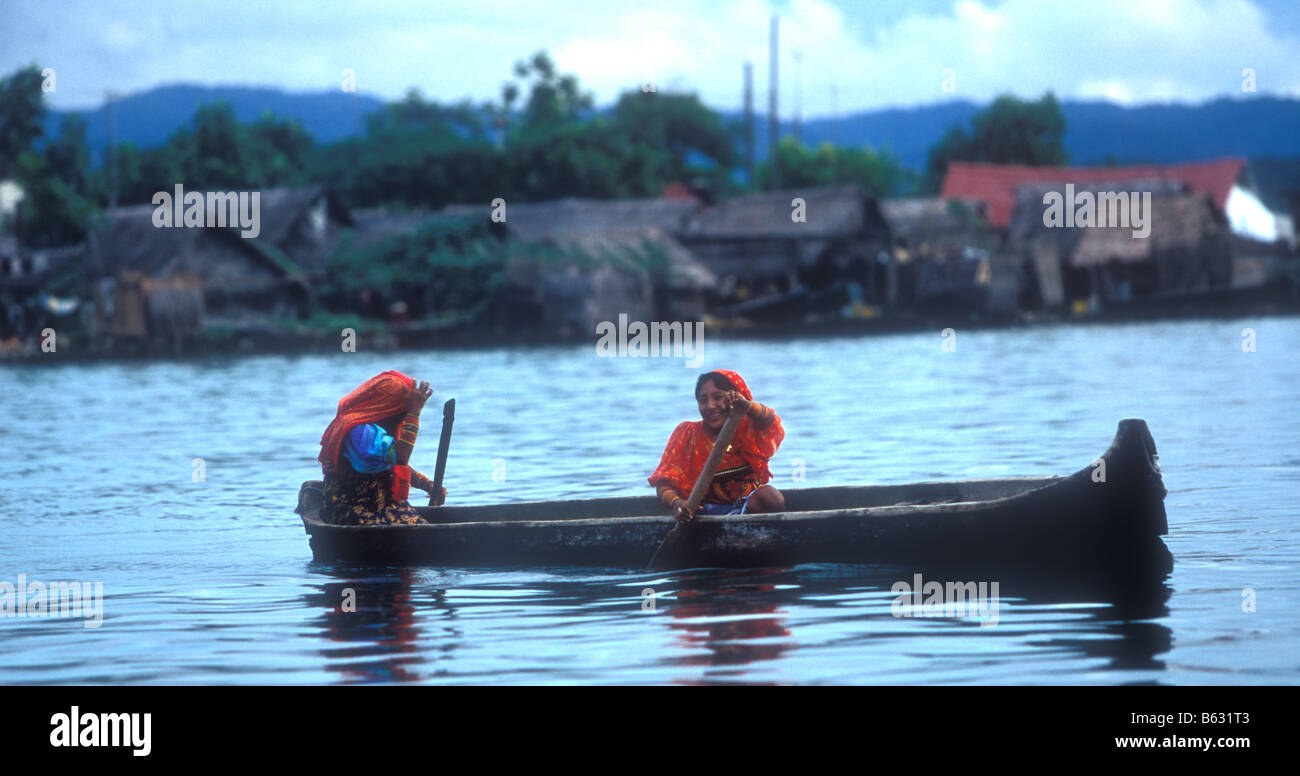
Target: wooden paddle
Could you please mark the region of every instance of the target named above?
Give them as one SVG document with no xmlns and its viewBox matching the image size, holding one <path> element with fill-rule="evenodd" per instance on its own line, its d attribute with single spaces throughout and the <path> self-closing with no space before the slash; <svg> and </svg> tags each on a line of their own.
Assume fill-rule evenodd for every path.
<svg viewBox="0 0 1300 776">
<path fill-rule="evenodd" d="M 430 498 L 430 506 L 434 505 L 436 494 L 440 494 L 445 471 L 455 412 L 455 398 L 445 401 L 443 409 L 443 419 Z"/>
<path fill-rule="evenodd" d="M 711 484 L 718 466 L 730 444 L 746 411 L 738 404 L 734 404 L 723 427 L 720 431 L 686 502 L 686 509 L 693 515 L 701 503 Z M 677 523 L 662 540 L 646 569 L 652 570 L 664 547 L 668 545 L 671 539 L 679 536 L 684 523 Z"/>
</svg>

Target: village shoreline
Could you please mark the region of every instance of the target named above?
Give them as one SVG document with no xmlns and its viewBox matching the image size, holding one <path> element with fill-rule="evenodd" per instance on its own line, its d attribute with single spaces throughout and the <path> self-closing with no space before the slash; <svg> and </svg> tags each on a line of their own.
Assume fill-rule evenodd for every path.
<svg viewBox="0 0 1300 776">
<path fill-rule="evenodd" d="M 953 163 L 940 197 L 881 199 L 855 184 L 745 194 L 722 200 L 674 188 L 655 198 L 620 200 L 567 199 L 510 205 L 450 204 L 437 211 L 349 210 L 323 185 L 261 191 L 260 237 L 244 239 L 236 228 L 156 229 L 149 205 L 110 209 L 88 243 L 8 258 L 0 333 L 0 361 L 149 359 L 169 356 L 545 345 L 597 341 L 602 325 L 623 318 L 643 324 L 704 324 L 713 341 L 998 328 L 1061 322 L 1255 315 L 1300 310 L 1300 254 L 1288 219 L 1263 208 L 1243 160 L 1229 159 L 1152 170 L 1145 168 L 1013 168 Z M 1150 193 L 1149 236 L 1139 238 L 1123 227 L 1051 227 L 1043 217 L 1043 199 L 1060 188 L 1077 193 L 1076 177 L 1105 197 L 1108 191 Z M 1264 214 L 1274 231 L 1253 231 L 1247 216 Z"/>
<path fill-rule="evenodd" d="M 297 332 L 263 333 L 254 338 L 216 341 L 189 345 L 183 348 L 77 349 L 42 352 L 38 349 L 0 355 L 0 367 L 36 365 L 130 364 L 148 362 L 180 362 L 217 357 L 270 356 L 300 356 L 358 352 L 404 353 L 422 351 L 450 351 L 498 348 L 542 348 L 589 343 L 595 355 L 599 335 L 566 336 L 550 331 L 502 331 L 473 327 L 440 332 L 394 327 L 386 333 L 357 333 L 354 350 L 342 350 L 337 334 Z M 1224 305 L 1214 309 L 1196 311 L 1142 307 L 1124 310 L 1107 310 L 1076 316 L 1046 314 L 1013 318 L 960 319 L 936 315 L 893 318 L 827 320 L 793 325 L 749 324 L 745 325 L 705 324 L 708 343 L 756 341 L 773 342 L 807 339 L 837 339 L 933 333 L 937 339 L 946 330 L 961 332 L 1015 330 L 1049 330 L 1072 326 L 1105 327 L 1164 321 L 1255 319 L 1300 317 L 1300 295 L 1286 301 L 1275 293 L 1270 301 L 1245 305 Z"/>
</svg>

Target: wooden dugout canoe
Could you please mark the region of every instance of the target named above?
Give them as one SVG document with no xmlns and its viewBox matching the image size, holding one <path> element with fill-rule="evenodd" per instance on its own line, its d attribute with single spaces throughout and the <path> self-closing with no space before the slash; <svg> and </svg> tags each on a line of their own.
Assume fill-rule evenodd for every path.
<svg viewBox="0 0 1300 776">
<path fill-rule="evenodd" d="M 696 518 L 673 567 L 746 567 L 821 562 L 976 568 L 988 573 L 1010 568 L 1061 571 L 1085 569 L 1119 577 L 1168 573 L 1173 561 L 1161 538 L 1167 531 L 1163 484 L 1155 444 L 1143 419 L 1121 420 L 1109 449 L 1103 455 L 1105 480 L 1096 461 L 1069 476 L 963 480 L 898 485 L 826 487 L 785 490 L 786 513 Z M 309 480 L 300 487 L 298 509 L 316 560 L 471 567 L 566 566 L 643 568 L 673 523 L 654 496 L 416 508 L 429 523 L 411 526 L 338 526 L 319 521 L 323 483 Z"/>
</svg>

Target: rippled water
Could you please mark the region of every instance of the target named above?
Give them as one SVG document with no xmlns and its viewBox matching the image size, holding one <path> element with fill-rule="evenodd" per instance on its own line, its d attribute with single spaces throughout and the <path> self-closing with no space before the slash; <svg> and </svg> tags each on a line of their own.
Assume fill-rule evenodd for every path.
<svg viewBox="0 0 1300 776">
<path fill-rule="evenodd" d="M 327 356 L 226 358 L 163 363 L 0 367 L 0 537 L 0 579 L 102 581 L 103 626 L 89 630 L 77 619 L 0 618 L 0 683 L 709 683 L 1298 683 L 1300 441 L 1300 318 L 1259 319 L 959 332 L 956 352 L 943 353 L 939 334 L 767 342 L 706 342 L 706 365 L 735 368 L 783 418 L 788 436 L 771 469 L 784 487 L 802 461 L 808 486 L 1067 473 L 1084 467 L 1107 446 L 1120 417 L 1146 417 L 1158 445 L 1165 476 L 1174 572 L 1148 589 L 1098 593 L 1063 581 L 1002 584 L 997 626 L 984 628 L 976 618 L 893 617 L 891 583 L 911 579 L 910 569 L 840 565 L 659 574 L 615 569 L 352 568 L 314 562 L 294 508 L 299 482 L 318 477 L 316 445 L 339 396 L 378 371 L 392 367 L 432 382 L 437 389 L 413 463 L 431 471 L 441 399 L 459 400 L 447 482 L 453 502 L 468 503 L 640 494 L 674 424 L 693 417 L 693 371 L 677 359 L 600 359 L 590 346 Z M 1256 329 L 1257 352 L 1242 352 L 1242 331 Z M 356 591 L 356 613 L 339 610 L 347 588 Z M 203 459 L 206 481 L 193 482 L 195 458 Z"/>
</svg>

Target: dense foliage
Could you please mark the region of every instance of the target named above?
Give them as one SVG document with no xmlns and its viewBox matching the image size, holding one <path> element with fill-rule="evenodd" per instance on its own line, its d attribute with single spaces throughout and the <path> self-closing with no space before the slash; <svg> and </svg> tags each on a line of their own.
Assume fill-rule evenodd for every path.
<svg viewBox="0 0 1300 776">
<path fill-rule="evenodd" d="M 951 127 L 929 154 L 926 177 L 927 189 L 937 193 L 951 161 L 1036 165 L 1063 165 L 1069 161 L 1063 142 L 1066 126 L 1065 117 L 1054 95 L 1049 92 L 1037 101 L 1022 100 L 1010 95 L 1000 96 L 972 118 L 970 130 L 957 126 Z"/>
<path fill-rule="evenodd" d="M 433 216 L 411 231 L 399 233 L 377 242 L 361 243 L 352 235 L 345 236 L 342 246 L 329 257 L 326 273 L 318 289 L 321 301 L 330 309 L 363 309 L 382 314 L 392 302 L 405 301 L 412 316 L 444 318 L 474 314 L 501 281 L 507 255 L 507 246 L 495 237 L 482 219 Z"/>
<path fill-rule="evenodd" d="M 346 205 L 436 208 L 452 202 L 485 202 L 499 196 L 514 201 L 535 201 L 566 197 L 616 198 L 658 195 L 666 183 L 683 182 L 724 196 L 744 189 L 737 173 L 742 153 L 740 128 L 700 102 L 697 95 L 635 89 L 623 93 L 609 109 L 598 112 L 574 76 L 560 73 L 545 52 L 519 62 L 496 100 L 443 104 L 425 99 L 417 89 L 367 117 L 363 134 L 334 143 L 318 144 L 297 122 L 267 114 L 251 122 L 241 122 L 227 103 L 205 104 L 161 146 L 146 148 L 120 142 L 93 166 L 85 143 L 86 125 L 76 115 L 62 121 L 58 138 L 42 137 L 44 104 L 39 66 L 31 65 L 0 81 L 0 175 L 18 178 L 27 195 L 16 231 L 27 243 L 47 245 L 81 240 L 96 207 L 149 203 L 154 193 L 182 184 L 189 190 L 248 190 L 313 182 L 327 184 Z M 799 185 L 857 182 L 880 196 L 909 191 L 914 176 L 886 152 L 825 146 L 810 150 L 788 139 L 779 148 L 784 184 Z M 765 169 L 754 184 L 762 187 L 770 176 Z"/>
<path fill-rule="evenodd" d="M 825 142 L 813 150 L 789 138 L 783 138 L 778 145 L 775 158 L 779 167 L 781 187 L 788 188 L 859 183 L 867 193 L 881 197 L 911 192 L 918 182 L 916 174 L 903 166 L 887 149 L 882 151 L 838 147 Z M 760 187 L 768 189 L 772 176 L 772 162 L 768 161 L 760 165 L 757 174 Z"/>
</svg>

